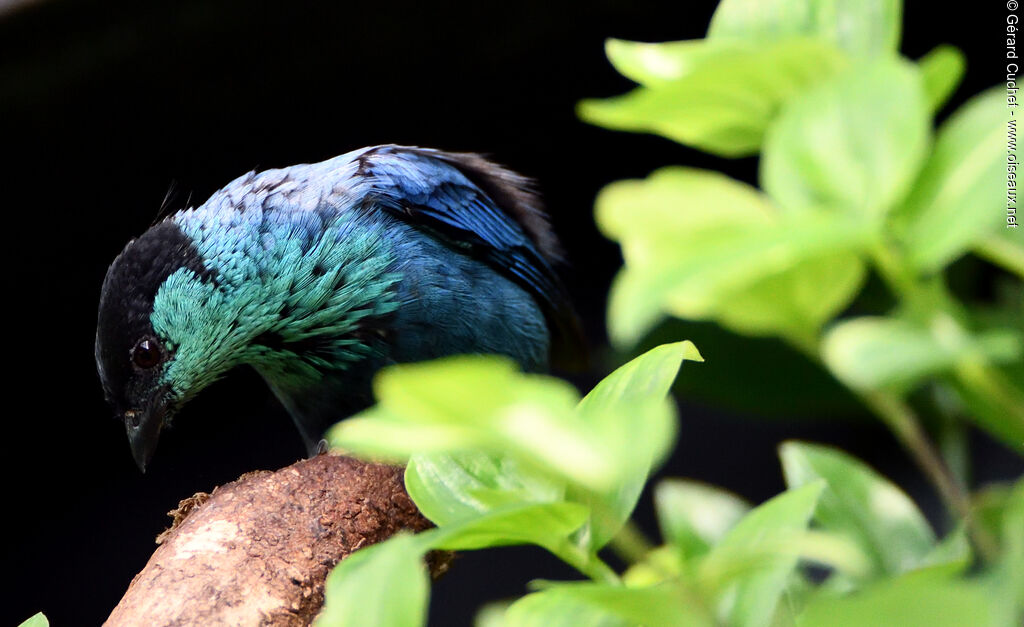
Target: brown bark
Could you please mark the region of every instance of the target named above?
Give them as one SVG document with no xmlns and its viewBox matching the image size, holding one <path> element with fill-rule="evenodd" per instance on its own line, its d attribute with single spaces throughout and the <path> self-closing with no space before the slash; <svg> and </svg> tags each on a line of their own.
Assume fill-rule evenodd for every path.
<svg viewBox="0 0 1024 627">
<path fill-rule="evenodd" d="M 335 564 L 359 548 L 381 541 L 402 529 L 420 531 L 429 527 L 404 490 L 401 468 L 323 454 L 274 472 L 249 473 L 207 495 L 186 498 L 172 514 L 175 524 L 157 540 L 161 544 L 142 571 L 135 578 L 105 624 L 109 626 L 248 625 L 309 625 L 322 606 L 324 578 Z M 447 566 L 447 555 L 431 565 L 436 575 Z"/>
</svg>

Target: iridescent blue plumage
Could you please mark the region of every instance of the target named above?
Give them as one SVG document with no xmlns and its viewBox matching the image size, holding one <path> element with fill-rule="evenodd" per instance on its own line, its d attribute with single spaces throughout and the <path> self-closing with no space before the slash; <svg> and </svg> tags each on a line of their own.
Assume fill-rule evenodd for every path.
<svg viewBox="0 0 1024 627">
<path fill-rule="evenodd" d="M 97 337 L 97 361 L 108 397 L 124 415 L 140 465 L 149 458 L 159 427 L 139 419 L 155 414 L 161 424 L 186 400 L 237 364 L 250 364 L 262 374 L 294 418 L 311 448 L 325 427 L 371 403 L 370 379 L 381 366 L 460 353 L 497 353 L 511 356 L 528 370 L 545 368 L 552 348 L 570 354 L 578 337 L 569 303 L 551 266 L 558 248 L 525 180 L 478 157 L 396 146 L 365 148 L 321 163 L 247 174 L 228 184 L 199 207 L 178 212 L 131 244 L 113 264 L 104 285 Z M 159 363 L 148 366 L 154 350 Z"/>
</svg>

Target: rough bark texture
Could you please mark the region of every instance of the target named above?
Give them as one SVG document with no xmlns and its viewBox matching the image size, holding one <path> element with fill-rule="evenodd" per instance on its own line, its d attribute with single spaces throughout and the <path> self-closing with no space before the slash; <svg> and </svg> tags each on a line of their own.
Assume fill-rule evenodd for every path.
<svg viewBox="0 0 1024 627">
<path fill-rule="evenodd" d="M 323 454 L 274 472 L 252 472 L 208 495 L 198 495 L 182 502 L 172 514 L 175 524 L 157 539 L 161 544 L 142 571 L 133 579 L 126 593 L 105 624 L 109 626 L 248 625 L 309 625 L 322 606 L 324 578 L 336 563 L 358 549 L 383 540 L 402 529 L 419 531 L 429 527 L 404 490 L 401 468 Z M 447 556 L 434 556 L 431 566 L 435 575 L 447 568 Z"/>
</svg>

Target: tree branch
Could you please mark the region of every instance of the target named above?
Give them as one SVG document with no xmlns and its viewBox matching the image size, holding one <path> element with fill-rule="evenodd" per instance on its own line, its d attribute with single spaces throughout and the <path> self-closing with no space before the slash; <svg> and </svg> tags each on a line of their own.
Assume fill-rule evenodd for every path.
<svg viewBox="0 0 1024 627">
<path fill-rule="evenodd" d="M 173 513 L 174 525 L 157 539 L 160 546 L 134 580 L 106 623 L 110 627 L 134 625 L 309 625 L 322 606 L 324 579 L 332 567 L 357 549 L 384 540 L 403 528 L 421 532 L 432 525 L 420 514 L 404 490 L 402 468 L 323 454 L 274 472 L 248 473 L 234 482 L 215 489 L 211 495 L 197 495 L 183 501 Z M 428 560 L 435 576 L 447 569 L 451 554 L 434 555 Z"/>
</svg>

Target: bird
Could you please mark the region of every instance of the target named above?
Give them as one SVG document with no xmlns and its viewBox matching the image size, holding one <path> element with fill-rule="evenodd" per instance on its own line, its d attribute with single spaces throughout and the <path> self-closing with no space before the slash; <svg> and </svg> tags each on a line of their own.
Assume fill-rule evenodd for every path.
<svg viewBox="0 0 1024 627">
<path fill-rule="evenodd" d="M 97 368 L 106 400 L 124 423 L 134 460 L 143 473 L 151 460 L 162 432 L 191 398 L 238 366 L 254 367 L 293 420 L 311 456 L 322 449 L 325 429 L 373 404 L 372 378 L 382 367 L 461 354 L 498 354 L 513 359 L 524 371 L 543 372 L 551 365 L 571 369 L 585 361 L 586 350 L 580 323 L 556 269 L 565 257 L 531 180 L 475 154 L 391 144 L 361 148 L 325 161 L 244 174 L 210 196 L 205 203 L 163 216 L 125 247 L 109 266 L 100 291 L 95 348 Z"/>
</svg>

